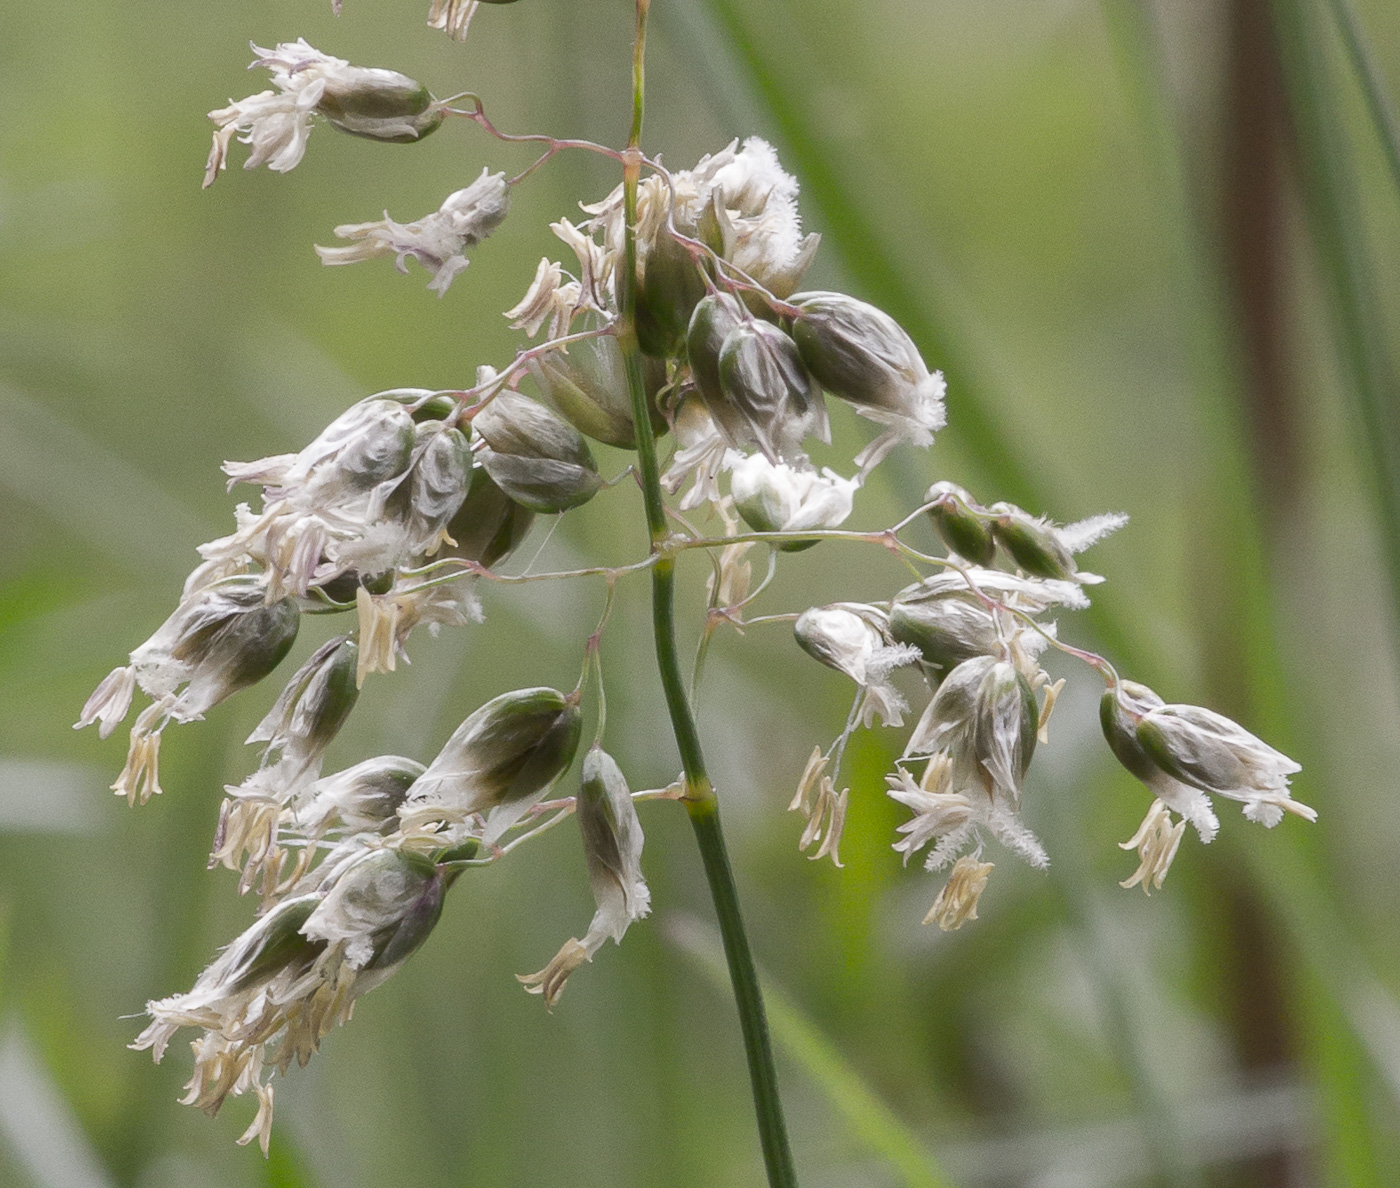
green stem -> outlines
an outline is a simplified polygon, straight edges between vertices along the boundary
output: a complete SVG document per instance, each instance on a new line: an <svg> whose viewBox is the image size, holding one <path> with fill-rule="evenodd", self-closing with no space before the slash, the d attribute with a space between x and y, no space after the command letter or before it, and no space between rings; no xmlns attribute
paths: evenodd
<svg viewBox="0 0 1400 1188"><path fill-rule="evenodd" d="M744 926L737 891L721 827L717 797L706 772L697 726L687 696L674 629L675 552L668 548L666 518L636 327L636 287L637 255L635 231L643 117L645 30L651 0L637 0L637 34L633 63L633 118L624 164L624 265L619 278L620 314L617 337L625 362L637 439L638 464L652 551L653 623L658 665L672 727L684 768L685 802L700 852L722 936L746 1053L763 1155L771 1188L796 1188L796 1174L787 1137L768 1027L757 975Z"/></svg>
<svg viewBox="0 0 1400 1188"><path fill-rule="evenodd" d="M715 907L746 1052L762 1151L770 1188L796 1188L797 1180L779 1093L769 1030L759 982L743 923L737 891L724 842L717 800L707 781L705 800L687 799L687 807Z"/></svg>
<svg viewBox="0 0 1400 1188"><path fill-rule="evenodd" d="M650 7L650 0L636 0L636 35L633 58L633 108L631 129L629 134L628 149L640 150L644 112L645 94L645 58L646 30Z"/></svg>

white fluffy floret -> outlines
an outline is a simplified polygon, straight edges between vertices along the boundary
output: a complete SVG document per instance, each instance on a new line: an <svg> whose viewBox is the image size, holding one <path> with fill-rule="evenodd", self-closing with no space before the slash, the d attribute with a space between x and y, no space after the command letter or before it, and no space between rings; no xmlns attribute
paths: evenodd
<svg viewBox="0 0 1400 1188"><path fill-rule="evenodd" d="M255 65L268 68L278 91L263 91L210 112L208 117L217 125L203 183L206 189L226 166L228 147L235 135L252 150L244 168L251 169L264 164L277 173L292 170L303 158L311 126L311 117L323 97L329 81L351 68L349 63L322 53L301 39L294 43L282 43L270 50L254 45Z"/></svg>
<svg viewBox="0 0 1400 1188"><path fill-rule="evenodd" d="M411 256L434 276L428 287L443 297L454 278L470 264L464 250L481 242L497 228L509 212L510 192L503 173L492 174L484 168L480 177L469 186L450 194L437 211L407 225L392 220L386 210L383 220L335 227L336 237L355 241L345 246L315 248L325 265L344 265L377 258L393 257L399 272L408 273L406 262Z"/></svg>

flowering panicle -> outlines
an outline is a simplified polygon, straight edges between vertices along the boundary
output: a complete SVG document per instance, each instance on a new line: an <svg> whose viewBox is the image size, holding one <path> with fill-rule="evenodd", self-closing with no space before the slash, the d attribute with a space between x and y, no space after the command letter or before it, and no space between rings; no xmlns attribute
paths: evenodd
<svg viewBox="0 0 1400 1188"><path fill-rule="evenodd" d="M152 1022L131 1045L161 1060L171 1038L183 1027L202 1028L202 1036L194 1041L195 1065L183 1102L215 1115L228 1097L253 1092L259 1101L257 1115L239 1142L258 1140L266 1154L272 1118L273 1093L268 1074L285 1073L292 1062L304 1065L332 1028L348 1020L355 1000L393 974L430 933L441 912L445 892L459 873L409 852L360 847L337 863L336 871L311 893L290 896L253 924L206 969L189 992L148 1003Z"/></svg>
<svg viewBox="0 0 1400 1188"><path fill-rule="evenodd" d="M430 765L391 755L372 759L310 784L275 788L270 774L293 754L308 762L354 688L345 638L330 641L305 665L253 737L282 758L265 766L226 802L216 857L235 867L241 847L249 851L248 868L263 864L265 913L202 974L191 991L148 1004L153 1021L134 1043L159 1058L179 1027L203 1028L185 1101L215 1114L227 1096L253 1092L259 1099L258 1115L241 1140L266 1142L273 1104L268 1075L309 1059L331 1027L347 1020L355 998L382 982L425 940L440 915L446 891L482 846L491 847L522 819L572 761L580 730L577 703L550 689L528 689L498 697L467 718ZM588 805L584 833L597 853L599 916L587 939L621 936L627 922L645 914L649 894L637 868L642 836L629 795L614 766L604 772L608 803ZM257 785L268 788L262 817L243 810ZM291 846L303 856L284 878L280 853ZM612 872L616 891L605 890L605 869Z"/></svg>
<svg viewBox="0 0 1400 1188"><path fill-rule="evenodd" d="M671 789L636 793L605 750L600 641L622 576L652 570L658 640L666 637L678 553L701 548L709 557L707 620L695 668L720 623L791 622L798 647L857 686L845 728L827 748L814 748L789 807L803 818L798 848L839 867L843 826L865 790L840 780L844 752L856 728L907 728L886 792L908 812L892 848L947 876L924 921L952 931L976 919L998 844L1040 870L1050 858L1023 815L1036 807L1029 772L1063 683L1041 665L1052 650L1088 663L1106 682L1100 721L1111 751L1154 795L1143 825L1127 843L1140 867L1122 886L1160 889L1189 822L1206 843L1218 832L1212 796L1241 801L1246 818L1273 827L1287 814L1316 818L1288 789L1298 765L1227 718L1120 679L1107 660L1063 643L1055 615L1089 606L1077 555L1127 521L1115 513L1064 525L938 480L910 516L879 532L847 529L870 473L901 443L926 449L945 424L945 379L889 314L847 293L799 290L820 240L801 226L798 185L763 139L737 141L681 170L639 153L543 136L502 137L544 145L540 166L564 148L593 148L642 175L551 226L569 265L545 256L506 319L530 340L503 370L477 366L473 383L443 391L399 387L355 402L301 450L223 466L230 483L259 487L259 501L237 505L233 532L204 544L173 613L90 696L77 722L109 737L144 693L116 791L134 803L160 792L159 744L168 723L192 721L272 673L295 645L303 614L344 616L297 667L247 742L263 746L255 771L225 791L209 859L261 893L257 917L184 992L148 1003L150 1022L133 1044L160 1059L181 1028L197 1031L185 1102L215 1114L229 1096L254 1095L257 1115L239 1141L269 1145L275 1078L308 1061L327 1034L428 939L453 883L467 868L495 862L571 814L577 817L595 910L587 929L521 982L553 1008L571 974L650 911L637 800L686 798L697 823L714 802L686 744L687 775ZM591 576L604 577L609 595L599 626L582 644L585 676L571 693L540 685L511 689L479 704L432 756L375 755L322 774L369 674L396 671L415 630L480 621L479 584ZM205 185L223 170L234 138L250 146L246 168L293 169L317 120L371 141L416 142L454 115L495 133L481 105L458 111L397 71L355 67L299 41L253 49L274 87L217 110ZM500 573L540 517L582 509L605 486L589 440L637 453L653 549L637 564L553 573ZM338 225L339 246L316 248L324 264L416 259L441 296L508 212L516 179L488 167L422 219ZM909 564L917 580L870 596L771 615L750 615L782 561L809 550L872 546ZM842 405L878 428L846 465L821 465ZM574 763L595 676L599 725L574 796L550 798ZM431 0L429 25L462 38L479 0ZM930 556L902 536L931 526L948 552ZM660 650L672 712L685 674ZM723 533L702 537L686 514L700 509ZM752 557L767 543L768 574L755 585ZM660 476L655 442L670 435L673 447Z"/></svg>
<svg viewBox="0 0 1400 1188"><path fill-rule="evenodd" d="M960 859L928 918L948 930L976 917L976 903L992 865L979 860L984 843L995 839L1037 868L1049 862L1045 849L1021 820L1024 780L1037 744L1048 741L1048 722L1065 680L1053 680L1038 664L1044 649L1058 645L1056 624L1036 622L1049 609L1087 606L1081 583L1098 580L1077 570L1072 555L1122 524L1123 516L1101 516L1062 529L1005 505L983 510L963 488L941 482L930 489L926 501L934 526L950 549L950 568L902 589L884 606L841 604L807 610L795 623L798 644L820 661L848 674L884 704L901 695L871 680L869 658L879 659L891 645L904 650L900 663L915 660L934 691L907 740L899 766L888 779L890 796L914 812L894 847L907 858L932 843L926 866L932 871ZM1157 797L1142 827L1123 848L1139 851L1140 868L1123 886L1161 887L1188 820L1207 843L1219 829L1207 792L1242 801L1248 818L1273 826L1288 811L1312 821L1316 814L1290 797L1286 780L1299 766L1224 717L1199 707L1169 706L1143 686L1113 678L1102 704L1103 731L1116 755ZM810 816L809 791L830 778L809 766L795 804ZM858 702L862 724L899 721ZM1016 571L987 568L1001 557ZM922 760L925 768L917 780L908 768ZM846 734L831 752L839 760Z"/></svg>

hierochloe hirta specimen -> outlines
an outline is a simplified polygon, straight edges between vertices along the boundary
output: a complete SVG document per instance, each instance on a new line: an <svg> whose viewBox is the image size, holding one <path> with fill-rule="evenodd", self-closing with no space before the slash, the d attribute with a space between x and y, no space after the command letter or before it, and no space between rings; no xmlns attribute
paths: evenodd
<svg viewBox="0 0 1400 1188"><path fill-rule="evenodd" d="M622 184L551 227L564 259L544 258L507 319L530 340L501 371L483 364L462 390L393 389L356 402L300 452L223 466L231 483L261 488L256 504L239 503L232 534L206 544L171 616L96 688L78 722L110 735L144 693L116 790L134 804L158 792L161 734L273 673L293 650L303 614L342 614L350 627L310 652L248 741L263 745L258 768L224 794L210 854L260 897L258 919L222 951L189 991L149 1002L150 1023L133 1044L160 1059L178 1030L193 1029L194 1070L184 1100L214 1114L229 1095L255 1094L259 1110L240 1141L269 1142L275 1077L308 1060L329 1030L428 939L454 881L573 815L579 825L596 907L591 923L523 984L553 1006L571 974L649 910L638 801L683 802L705 859L740 1003L769 1175L774 1184L794 1183L753 971L671 623L676 559L691 549L711 556L709 631L722 622L792 621L798 647L856 684L847 726L793 778L802 849L836 863L851 790L840 785L843 750L856 727L911 725L887 793L912 812L893 848L949 873L926 918L949 930L974 919L999 846L1038 868L1050 858L1020 816L1027 773L1060 689L1038 662L1051 647L1087 663L1103 681L1102 728L1112 752L1154 795L1131 847L1141 862L1124 886L1161 887L1188 821L1205 843L1219 830L1212 796L1241 801L1245 817L1266 826L1314 812L1289 796L1294 763L1230 720L1121 678L1105 659L1060 642L1051 612L1084 608L1097 576L1079 569L1077 556L1126 520L1109 514L1065 526L938 481L904 520L879 533L840 530L864 484L891 449L928 447L944 424L944 383L892 317L853 296L801 287L819 240L800 226L797 183L762 139L731 143L684 170L669 170L640 150L646 0L639 2L633 132L626 148L497 132L476 95L443 100L395 70L353 66L299 41L254 51L275 87L216 110L206 186L246 144L245 168L294 169L319 122L371 140L411 143L456 118L504 140L537 142L541 159L515 179L474 164L436 210L402 223L391 217L334 227L341 244L316 248L325 264L416 259L441 297L508 213L513 189L559 150L593 151L618 162ZM608 593L599 627L583 644L583 675L573 691L526 687L485 702L430 757L376 756L326 775L322 760L371 674L393 671L416 630L480 622L475 583L601 578ZM633 792L604 743L599 642L618 581L633 573L651 576L660 676L684 770L669 788ZM632 565L528 576L500 571L540 516L559 516L604 488L587 438L633 451L651 549ZM872 545L903 557L917 578L879 603L844 602L746 619L781 559L819 544L824 550ZM830 442L830 418L843 404L876 427L847 477L809 461L808 442ZM478 5L434 0L429 23L460 38ZM555 791L575 762L590 702L598 725L572 796ZM901 533L927 520L947 554L919 552ZM902 689L928 689L916 714L892 679L903 668ZM753 585L752 552L767 550L767 577ZM708 537L690 526L704 515L719 529ZM663 471L655 442L675 442Z"/></svg>

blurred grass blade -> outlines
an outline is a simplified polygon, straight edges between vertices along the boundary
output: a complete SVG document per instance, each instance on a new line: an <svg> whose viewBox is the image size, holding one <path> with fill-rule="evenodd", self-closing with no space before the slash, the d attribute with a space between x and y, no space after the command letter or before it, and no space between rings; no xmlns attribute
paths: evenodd
<svg viewBox="0 0 1400 1188"><path fill-rule="evenodd" d="M0 488L59 522L95 553L126 569L148 570L165 580L182 579L190 568L194 544L210 535L208 525L195 513L114 452L62 420L37 401L12 388L0 385Z"/></svg>
<svg viewBox="0 0 1400 1188"><path fill-rule="evenodd" d="M12 755L0 755L0 832L91 833L100 827L99 807L109 786L102 772L87 765Z"/></svg>
<svg viewBox="0 0 1400 1188"><path fill-rule="evenodd" d="M1372 464L1381 521L1382 546L1389 574L1393 612L1400 621L1400 386L1387 350L1368 262L1368 248L1357 208L1355 179L1349 161L1345 134L1332 100L1336 84L1326 76L1321 33L1298 0L1275 0L1274 12L1300 153L1308 222L1335 315L1339 349Z"/></svg>
<svg viewBox="0 0 1400 1188"><path fill-rule="evenodd" d="M849 1124L854 1135L889 1161L909 1188L952 1188L938 1169L930 1153L820 1030L771 980L760 975L770 1025L780 1048L809 1074ZM718 933L694 918L675 915L666 924L667 937L691 958L718 991L728 990L726 967Z"/></svg>
<svg viewBox="0 0 1400 1188"><path fill-rule="evenodd" d="M1368 1058L1376 1055L1356 1037L1356 1030L1329 992L1320 985L1315 971L1310 970L1297 991L1298 1004L1309 1018L1301 1036L1306 1057L1317 1070L1315 1090L1316 1116L1313 1124L1318 1133L1321 1157L1316 1160L1321 1182L1355 1188L1384 1188L1390 1181L1382 1174L1385 1159L1378 1157L1369 1106L1371 1083Z"/></svg>
<svg viewBox="0 0 1400 1188"><path fill-rule="evenodd" d="M1386 94L1382 78L1367 44L1367 40L1349 0L1328 0L1340 34L1361 88L1395 186L1400 198L1400 127L1397 123L1394 109Z"/></svg>
<svg viewBox="0 0 1400 1188"><path fill-rule="evenodd" d="M1364 1107L1366 1092L1375 1079L1367 1076L1366 1064L1379 1073L1396 1103L1400 1103L1400 1004L1377 978L1340 919L1327 891L1297 847L1271 847L1274 837L1241 831L1223 836L1231 855L1241 857L1301 957L1304 971L1292 996L1305 1051L1299 1054L1311 1062L1317 1081L1323 1159L1328 1181L1354 1188L1380 1187L1390 1182L1382 1173L1385 1158L1378 1150L1378 1137Z"/></svg>
<svg viewBox="0 0 1400 1188"><path fill-rule="evenodd" d="M0 1133L37 1188L112 1188L113 1181L108 1177L71 1108L20 1025L12 1019L0 1040Z"/></svg>
<svg viewBox="0 0 1400 1188"><path fill-rule="evenodd" d="M1078 839L1069 835L1074 831L1061 827L1061 845L1051 872L1068 909L1074 940L1092 981L1106 1034L1120 1066L1127 1075L1138 1116L1152 1121L1141 1127L1141 1137L1153 1171L1165 1188L1193 1188L1202 1182L1195 1164L1187 1159L1177 1105L1166 1090L1146 1048L1141 1018L1143 1004L1136 1001L1128 971L1123 968L1123 955L1105 933L1102 910L1097 907L1088 864Z"/></svg>
<svg viewBox="0 0 1400 1188"><path fill-rule="evenodd" d="M1350 984L1345 995L1346 1006L1355 1030L1390 1086L1393 1095L1400 1101L1400 1005L1367 970L1350 970L1348 980Z"/></svg>
<svg viewBox="0 0 1400 1188"><path fill-rule="evenodd" d="M1296 979L1309 990L1293 994L1294 1032L1303 1036L1308 1050L1296 1054L1310 1062L1325 1113L1321 1160L1337 1183L1378 1184L1378 1135L1355 1103L1360 1082L1375 1083L1357 1057L1363 1055L1385 1076L1384 1055L1368 1042L1364 1024L1351 1003L1351 985L1361 980L1381 991L1330 888L1319 860L1318 837L1228 831L1221 837L1231 855L1242 853L1251 879L1304 966ZM1238 564L1222 575L1234 589L1230 603L1238 613L1213 625L1216 647L1230 655L1241 633L1250 636L1239 657L1244 671L1237 675L1238 690L1285 741L1299 732L1291 725L1299 712L1284 699L1283 690L1289 687L1273 626L1272 593L1263 559L1255 555L1264 536L1262 523L1236 525L1240 543L1252 542L1249 565ZM1183 235L1198 242L1202 236L1192 221L1175 121L1171 118L1161 52L1152 33L1148 7L1131 0L1106 0L1104 8L1139 109L1165 160L1163 167L1175 180ZM1231 357L1211 327L1197 318L1192 321L1198 370L1213 368L1227 375ZM1212 294L1213 279L1206 270L1210 258L1202 246L1187 258L1193 307ZM1294 92L1293 118L1314 121L1319 109ZM1220 438L1219 447L1233 445L1237 460L1222 459L1222 466L1238 467L1246 449L1237 434ZM1251 507L1246 489L1238 503L1242 511ZM1293 64L1284 53L1285 77ZM1197 382L1214 387L1205 376Z"/></svg>
<svg viewBox="0 0 1400 1188"><path fill-rule="evenodd" d="M313 1181L305 1165L305 1161L300 1150L288 1136L285 1128L273 1137L263 1169L263 1183L266 1188L309 1188Z"/></svg>
<svg viewBox="0 0 1400 1188"><path fill-rule="evenodd" d="M1240 860L1263 888L1301 954L1340 1009L1399 1103L1400 1099L1400 1003L1378 979L1347 932L1337 927L1337 914L1306 860L1294 848L1280 849L1271 844L1275 838L1257 831L1238 831L1220 836L1233 858Z"/></svg>

